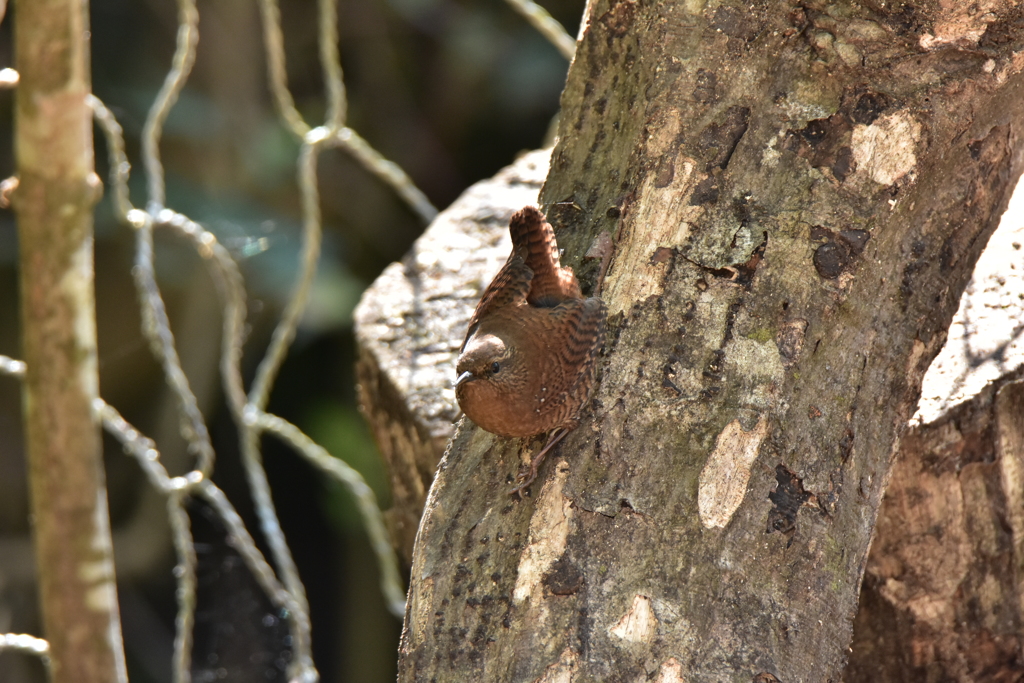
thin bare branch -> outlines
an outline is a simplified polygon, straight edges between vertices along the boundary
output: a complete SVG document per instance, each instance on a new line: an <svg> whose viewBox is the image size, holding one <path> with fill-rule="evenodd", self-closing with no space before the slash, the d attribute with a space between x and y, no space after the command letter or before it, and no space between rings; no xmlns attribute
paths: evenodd
<svg viewBox="0 0 1024 683"><path fill-rule="evenodd" d="M556 20L541 6L532 0L507 0L508 4L512 6L516 11L526 18L531 25L554 45L567 60L572 61L575 55L576 43L560 23Z"/></svg>

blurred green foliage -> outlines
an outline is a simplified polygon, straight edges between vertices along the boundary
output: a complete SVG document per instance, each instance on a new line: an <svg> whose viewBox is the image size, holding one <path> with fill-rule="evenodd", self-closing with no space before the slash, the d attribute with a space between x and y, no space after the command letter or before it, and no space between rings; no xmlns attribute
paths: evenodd
<svg viewBox="0 0 1024 683"><path fill-rule="evenodd" d="M364 420L352 404L336 400L322 400L306 407L304 431L320 445L358 471L373 490L381 507L386 509L390 504L390 494L385 468ZM324 508L332 522L347 533L361 533L362 519L352 498L340 485L331 484Z"/></svg>

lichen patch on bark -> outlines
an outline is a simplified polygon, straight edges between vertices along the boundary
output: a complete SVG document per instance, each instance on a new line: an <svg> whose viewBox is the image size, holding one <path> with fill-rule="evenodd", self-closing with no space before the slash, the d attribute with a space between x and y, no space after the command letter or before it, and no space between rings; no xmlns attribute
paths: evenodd
<svg viewBox="0 0 1024 683"><path fill-rule="evenodd" d="M784 374L782 358L777 345L772 341L762 343L756 339L744 338L734 338L727 343L725 348L726 370L729 376L742 377L744 381L736 386L740 405L766 411L773 403L773 393L778 382L782 381Z"/></svg>
<svg viewBox="0 0 1024 683"><path fill-rule="evenodd" d="M852 134L852 148L858 174L865 173L875 182L887 186L892 184L912 171L917 164L916 147L922 133L921 124L904 112L895 112L879 118L870 125L855 124Z"/></svg>
<svg viewBox="0 0 1024 683"><path fill-rule="evenodd" d="M772 137L767 144L762 152L761 161L762 165L769 169L776 167L781 159L782 154L777 145L784 136L780 133Z"/></svg>
<svg viewBox="0 0 1024 683"><path fill-rule="evenodd" d="M565 462L561 460L556 468L556 474L542 489L531 523L528 542L520 561L513 596L514 603L519 604L536 591L543 590L542 580L558 559L563 555L573 516L572 502L561 494L569 469Z"/></svg>
<svg viewBox="0 0 1024 683"><path fill-rule="evenodd" d="M744 431L739 419L733 419L719 435L714 449L699 477L698 510L703 525L707 528L724 528L740 505L745 495L752 465L757 456L760 445L769 430L767 420L762 416L752 431Z"/></svg>
<svg viewBox="0 0 1024 683"><path fill-rule="evenodd" d="M634 599L629 609L621 618L617 624L609 629L610 634L622 640L629 642L646 642L655 634L658 624L658 620L652 609L650 598L637 594Z"/></svg>

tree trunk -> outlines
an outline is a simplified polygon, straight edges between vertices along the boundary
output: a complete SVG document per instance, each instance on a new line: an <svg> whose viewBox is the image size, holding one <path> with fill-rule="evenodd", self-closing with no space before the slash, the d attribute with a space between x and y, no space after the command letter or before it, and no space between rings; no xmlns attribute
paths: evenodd
<svg viewBox="0 0 1024 683"><path fill-rule="evenodd" d="M1021 221L1024 187L1019 186L1001 223L976 265L942 351L932 363L925 378L917 414L903 436L879 512L862 586L849 662L844 673L845 683L1021 683L1024 679L1024 402L1024 275L1019 267L1024 231Z"/></svg>
<svg viewBox="0 0 1024 683"><path fill-rule="evenodd" d="M417 534L399 680L838 681L844 666L869 542L898 439L917 401L922 374L939 348L973 264L996 224L1020 171L1020 147L1011 115L1024 105L1019 59L1024 33L1018 10L997 0L978 5L810 3L721 4L600 0L588 6L583 36L564 91L560 136L541 198L570 262L590 291L600 285L610 313L600 386L580 428L566 438L521 503L507 495L519 462L540 443L496 438L463 421L440 466ZM610 235L610 262L580 258Z"/></svg>
<svg viewBox="0 0 1024 683"><path fill-rule="evenodd" d="M934 423L916 426L905 433L881 509L868 560L849 663L843 679L848 683L896 683L903 681L959 683L1017 683L1024 678L1024 526L1024 384L1020 370L985 388L975 398L954 408Z"/></svg>

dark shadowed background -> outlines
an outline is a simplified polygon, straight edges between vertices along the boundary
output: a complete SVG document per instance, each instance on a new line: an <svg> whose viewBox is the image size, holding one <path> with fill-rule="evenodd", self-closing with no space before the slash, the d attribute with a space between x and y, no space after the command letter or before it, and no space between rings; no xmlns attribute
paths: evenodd
<svg viewBox="0 0 1024 683"><path fill-rule="evenodd" d="M502 0L340 0L340 47L349 101L348 123L385 156L401 165L438 208L443 208L469 184L507 165L519 151L540 147L556 109L567 65L557 52ZM193 75L166 124L162 147L167 173L168 205L209 227L241 262L249 293L250 325L246 367L251 376L297 271L299 199L294 178L298 143L277 120L267 86L259 13L255 0L200 0L199 51ZM351 312L362 291L387 263L399 259L425 227L395 194L338 150L320 156L320 186L325 236L319 274L308 315L272 395L270 407L362 472L386 508L388 498L381 464L355 406ZM377 568L349 497L276 442L265 438L265 459L279 513L305 584L312 610L314 655L323 681L393 681L399 622L386 612L378 587ZM133 683L169 682L175 606L172 549L161 499L149 489L137 465L107 438L106 464L129 674ZM289 652L288 632L224 537L217 519L197 503L191 511L200 565L193 674L200 681L282 681ZM96 278L101 394L141 430L156 439L173 474L182 473L190 463L162 377L143 340L131 273L133 242L129 229L115 222L106 198L96 213ZM171 0L95 0L91 7L94 92L110 107L126 131L135 205L146 202L138 139L146 113L168 69L177 29L177 9ZM184 365L211 427L219 457L214 478L254 527L230 418L221 398L217 370L221 316L211 282L193 247L157 232L157 269ZM31 562L19 387L14 379L0 377L0 631L40 634ZM290 85L298 107L309 122L321 121L325 107L317 50L316 0L282 0ZM19 358L16 229L10 211L0 212L0 353ZM13 92L0 90L0 176L12 174ZM41 680L40 664L11 653L0 656L0 680L12 683ZM582 0L550 0L545 6L575 36ZM12 66L11 17L0 26L0 66ZM106 175L106 148L97 136L97 171Z"/></svg>

